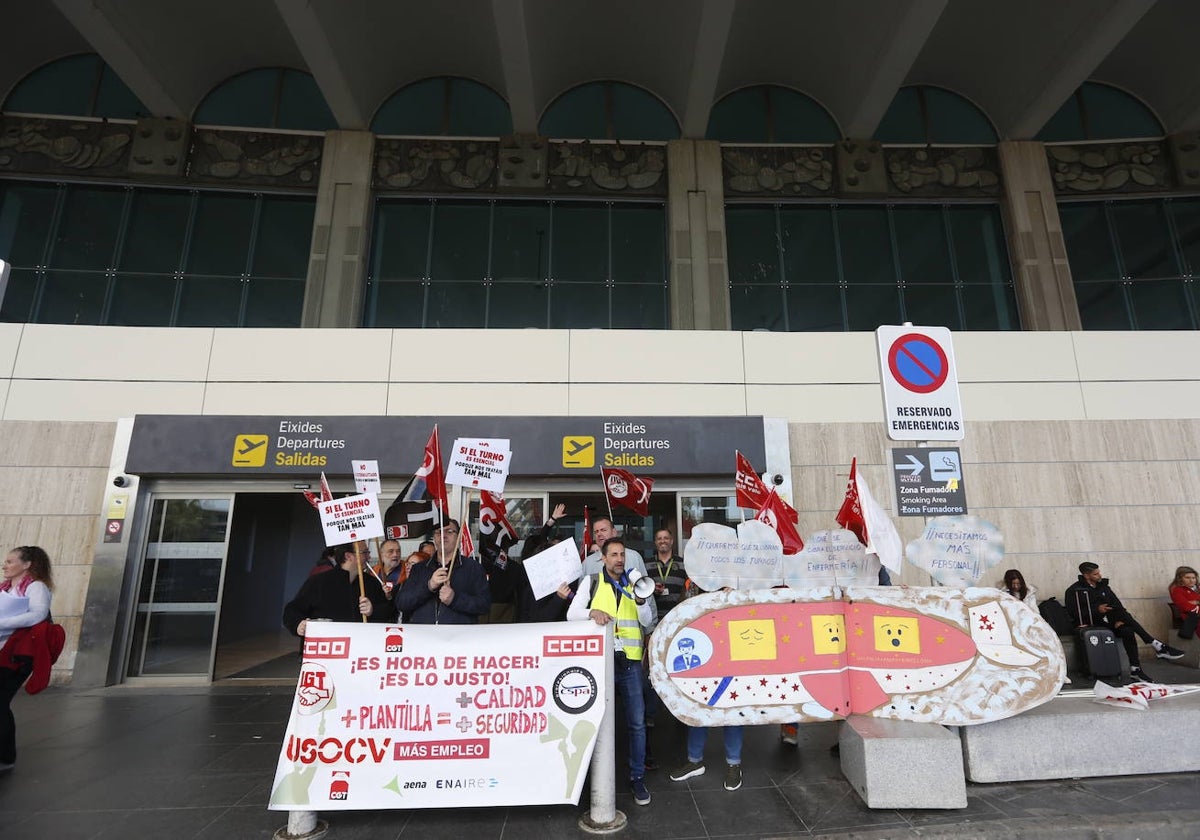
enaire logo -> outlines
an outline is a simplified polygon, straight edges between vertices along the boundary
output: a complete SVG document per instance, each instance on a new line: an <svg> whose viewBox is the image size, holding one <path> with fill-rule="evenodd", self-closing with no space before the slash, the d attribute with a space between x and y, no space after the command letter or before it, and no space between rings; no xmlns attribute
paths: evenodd
<svg viewBox="0 0 1200 840"><path fill-rule="evenodd" d="M402 627L387 627L385 630L385 638L384 642L385 648L385 652L394 653L403 651Z"/></svg>
<svg viewBox="0 0 1200 840"><path fill-rule="evenodd" d="M603 637L598 635L592 636L546 636L543 640L543 656L551 657L558 656L603 656L604 642Z"/></svg>
<svg viewBox="0 0 1200 840"><path fill-rule="evenodd" d="M349 799L349 785L350 771L333 771L331 775L332 780L330 785L329 794L329 800L344 801Z"/></svg>
<svg viewBox="0 0 1200 840"><path fill-rule="evenodd" d="M306 638L303 647L303 655L305 659L344 659L349 657L350 637L327 637L325 638Z"/></svg>
<svg viewBox="0 0 1200 840"><path fill-rule="evenodd" d="M553 684L553 695L556 705L564 712L570 714L583 714L597 701L598 689L594 676L585 669L573 666L564 670L558 675Z"/></svg>

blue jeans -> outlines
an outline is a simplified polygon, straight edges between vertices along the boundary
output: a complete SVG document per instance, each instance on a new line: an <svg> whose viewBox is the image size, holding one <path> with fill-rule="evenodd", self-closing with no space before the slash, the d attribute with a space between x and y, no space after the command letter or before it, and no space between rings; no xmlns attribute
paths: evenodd
<svg viewBox="0 0 1200 840"><path fill-rule="evenodd" d="M741 753L744 737L743 726L723 726L723 736L726 762L731 765L741 765ZM687 754L689 762L702 763L707 732L707 727L688 727Z"/></svg>
<svg viewBox="0 0 1200 840"><path fill-rule="evenodd" d="M641 661L627 659L623 656L617 656L614 668L614 678L616 691L623 703L629 737L629 762L631 779L638 779L644 777L645 769L646 731L645 726L644 683Z"/></svg>

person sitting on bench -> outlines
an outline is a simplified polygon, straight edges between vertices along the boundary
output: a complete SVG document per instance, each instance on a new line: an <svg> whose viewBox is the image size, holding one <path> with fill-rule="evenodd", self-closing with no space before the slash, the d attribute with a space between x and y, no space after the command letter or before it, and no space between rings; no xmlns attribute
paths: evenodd
<svg viewBox="0 0 1200 840"><path fill-rule="evenodd" d="M1065 592L1064 603L1078 627L1095 626L1107 626L1123 643L1129 660L1131 678L1145 682L1152 681L1141 668L1137 645L1137 638L1154 647L1158 658L1172 660L1184 657L1182 651L1165 644L1151 636L1125 608L1110 586L1108 578L1103 578L1097 564L1085 561L1079 564L1079 578Z"/></svg>
<svg viewBox="0 0 1200 840"><path fill-rule="evenodd" d="M1200 589L1196 570L1189 566L1178 566L1173 582L1169 589L1170 598L1183 620L1177 634L1182 639L1190 639L1194 636L1200 617Z"/></svg>

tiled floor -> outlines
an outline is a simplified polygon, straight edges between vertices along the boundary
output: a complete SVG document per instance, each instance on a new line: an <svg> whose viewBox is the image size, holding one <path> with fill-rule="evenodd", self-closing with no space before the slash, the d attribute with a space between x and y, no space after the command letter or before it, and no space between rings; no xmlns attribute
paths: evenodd
<svg viewBox="0 0 1200 840"><path fill-rule="evenodd" d="M286 822L286 814L265 809L291 696L290 689L245 686L188 689L115 688L85 692L54 688L34 697L20 695L14 705L18 721L20 752L17 770L0 776L0 835L6 840L75 838L267 838ZM622 787L616 803L630 821L621 838L789 838L849 834L857 838L1048 836L1051 826L1082 829L1106 818L1132 827L1129 833L1103 836L1138 836L1138 827L1172 814L1176 832L1140 833L1144 837L1200 837L1200 779L1192 774L968 786L968 808L954 811L868 810L840 774L838 758L829 751L837 736L837 724L804 725L798 749L780 744L776 726L747 729L742 789L725 792L720 737L710 732L707 755L709 773L683 783L669 782L668 771L683 758L683 728L664 715L650 739L663 768L647 775L654 801L640 808ZM584 837L577 823L582 807L519 807L481 810L337 812L328 815L332 838L401 838L473 840ZM1197 820L1195 833L1188 834L1191 819ZM1094 736L1081 732L1081 745Z"/></svg>

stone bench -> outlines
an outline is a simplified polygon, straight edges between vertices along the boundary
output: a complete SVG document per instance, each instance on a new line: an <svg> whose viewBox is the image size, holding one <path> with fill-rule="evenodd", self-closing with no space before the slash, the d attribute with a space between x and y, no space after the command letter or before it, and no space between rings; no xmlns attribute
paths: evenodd
<svg viewBox="0 0 1200 840"><path fill-rule="evenodd" d="M967 778L973 782L1004 782L1030 780L1200 771L1200 754L1195 739L1185 734L1200 731L1200 693L1150 701L1150 708L1144 711L1101 705L1089 697L1059 697L1039 707L1005 720L959 728Z"/></svg>
<svg viewBox="0 0 1200 840"><path fill-rule="evenodd" d="M839 747L842 772L869 808L936 809L966 808L967 804L961 742L952 731L940 725L890 720L852 715L841 725Z"/></svg>

